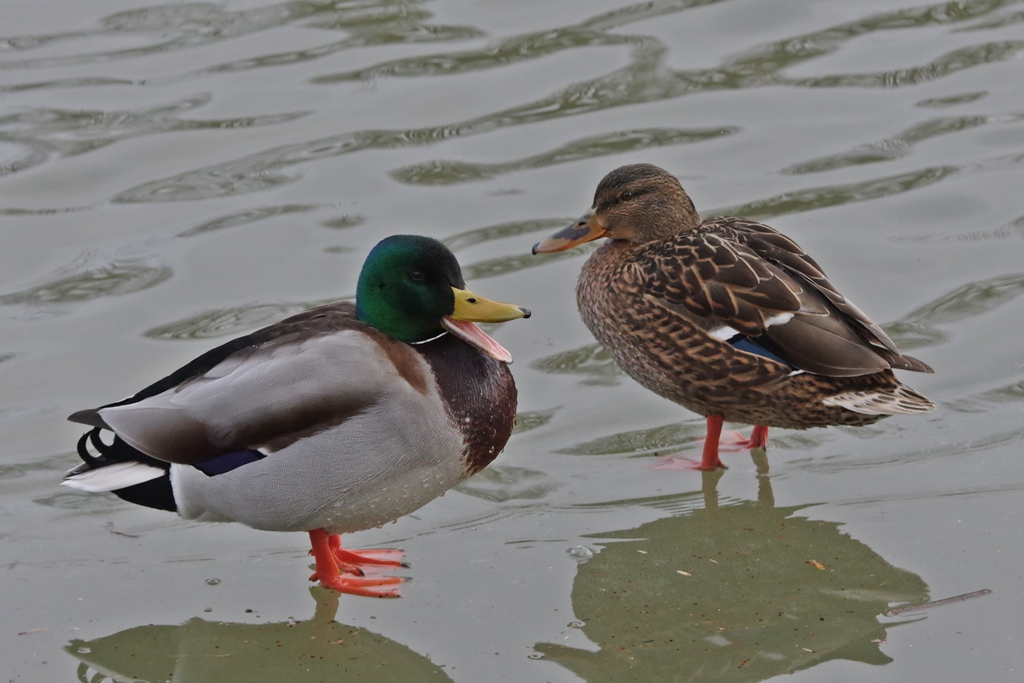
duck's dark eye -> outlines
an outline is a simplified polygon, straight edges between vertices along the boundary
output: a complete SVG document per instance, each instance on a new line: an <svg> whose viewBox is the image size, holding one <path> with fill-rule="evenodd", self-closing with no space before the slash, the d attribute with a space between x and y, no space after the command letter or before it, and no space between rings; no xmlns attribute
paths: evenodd
<svg viewBox="0 0 1024 683"><path fill-rule="evenodd" d="M422 282L424 279L424 274L420 271L412 271L409 275L410 279L417 282Z"/></svg>
<svg viewBox="0 0 1024 683"><path fill-rule="evenodd" d="M630 191L626 191L620 194L620 200L627 201L634 198L635 194Z"/></svg>

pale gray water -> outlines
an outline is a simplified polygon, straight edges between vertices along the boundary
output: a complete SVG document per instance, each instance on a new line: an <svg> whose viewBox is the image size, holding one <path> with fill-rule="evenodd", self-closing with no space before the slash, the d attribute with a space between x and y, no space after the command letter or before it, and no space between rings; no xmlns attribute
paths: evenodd
<svg viewBox="0 0 1024 683"><path fill-rule="evenodd" d="M358 674L394 681L758 681L795 670L789 681L1016 681L1020 674L1024 408L1024 199L1024 3L785 0L533 2L142 3L99 1L5 2L0 10L0 388L0 682L153 681L350 680ZM410 517L348 538L353 547L403 546L413 566L400 601L341 597L336 626L312 620L306 537L182 522L173 516L57 487L81 431L64 416L132 393L219 342L318 302L351 295L364 254L380 237L399 231L435 235L452 245L475 292L532 307L535 316L492 331L516 355L521 427L493 467ZM937 374L903 377L941 406L932 416L892 418L868 428L772 433L768 479L745 452L728 454L721 478L648 469L657 452L695 450L703 421L640 388L609 365L576 315L572 286L588 249L552 258L529 257L530 245L588 208L596 182L617 164L653 162L677 173L705 216L726 212L762 219L793 237L825 267L835 284ZM985 588L993 594L900 617L882 616L893 605L936 600Z"/></svg>

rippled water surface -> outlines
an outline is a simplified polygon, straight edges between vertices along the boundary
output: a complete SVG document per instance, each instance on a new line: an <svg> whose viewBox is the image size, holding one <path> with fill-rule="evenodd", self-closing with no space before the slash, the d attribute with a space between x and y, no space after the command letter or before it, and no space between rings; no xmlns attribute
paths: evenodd
<svg viewBox="0 0 1024 683"><path fill-rule="evenodd" d="M883 0L423 1L166 3L95 0L38 3L16 0L0 9L0 229L0 681L342 681L759 681L790 673L789 681L1017 681L1021 677L1024 388L1024 2ZM171 515L57 487L80 432L65 415L128 395L222 341L321 302L351 296L364 255L381 237L398 231L434 235L452 246L474 291L531 307L535 317L491 330L514 355L520 399L518 430L493 466L410 517L348 538L352 546L403 546L413 564L402 600L385 601L343 596L336 610L327 591L307 589L306 536L184 522ZM773 432L767 460L730 452L727 471L711 475L650 469L657 453L696 452L703 420L647 392L620 373L578 320L572 287L589 248L549 257L529 256L530 245L587 209L599 178L619 164L648 161L677 173L705 216L729 212L768 221L811 252L845 293L937 373L902 377L940 405L933 415L894 417L867 428ZM983 590L992 595L888 617L888 609Z"/></svg>

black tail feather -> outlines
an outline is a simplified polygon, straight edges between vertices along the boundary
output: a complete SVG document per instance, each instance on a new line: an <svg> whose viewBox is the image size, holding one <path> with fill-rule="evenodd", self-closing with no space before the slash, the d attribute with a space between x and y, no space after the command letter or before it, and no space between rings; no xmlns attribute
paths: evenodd
<svg viewBox="0 0 1024 683"><path fill-rule="evenodd" d="M137 450L115 435L114 440L111 444L104 443L100 436L101 429L97 427L82 435L78 442L77 451L84 463L69 474L73 475L122 462L137 462L165 470L164 475L155 479L113 491L114 494L131 503L172 512L177 510L170 479L170 464L153 458ZM100 454L96 457L88 451L87 442Z"/></svg>

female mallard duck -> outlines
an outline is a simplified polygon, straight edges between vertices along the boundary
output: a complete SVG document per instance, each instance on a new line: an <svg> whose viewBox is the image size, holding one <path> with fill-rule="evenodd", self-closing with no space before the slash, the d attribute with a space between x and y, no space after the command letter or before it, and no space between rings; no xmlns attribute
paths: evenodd
<svg viewBox="0 0 1024 683"><path fill-rule="evenodd" d="M723 468L717 452L723 420L756 425L745 447L765 447L769 426L799 429L832 425L865 425L892 414L929 412L935 405L896 379L891 369L933 372L925 363L902 354L887 334L837 291L816 262L791 240L766 225L730 216L702 221L677 179L661 168L639 163L614 170L599 183L591 210L578 221L533 247L534 254L561 251L604 236L610 238L582 267L576 296L583 321L625 372L647 388L707 418L707 435L699 470Z"/></svg>
<svg viewBox="0 0 1024 683"><path fill-rule="evenodd" d="M359 565L405 566L381 552L354 553L340 548L340 534L378 526L417 509L490 463L505 446L515 422L517 391L507 364L511 355L472 322L501 322L530 316L528 309L484 299L466 289L459 263L445 246L432 238L400 235L384 239L369 253L358 280L356 302L341 301L311 309L213 349L126 400L75 413L68 419L95 427L78 441L82 463L62 483L85 491L111 491L129 502L176 512L186 519L239 522L260 530L308 531L317 565L312 579L339 592L385 597L397 596L398 577L363 578ZM102 429L114 432L112 444L100 440ZM90 454L87 441L100 455Z"/></svg>

